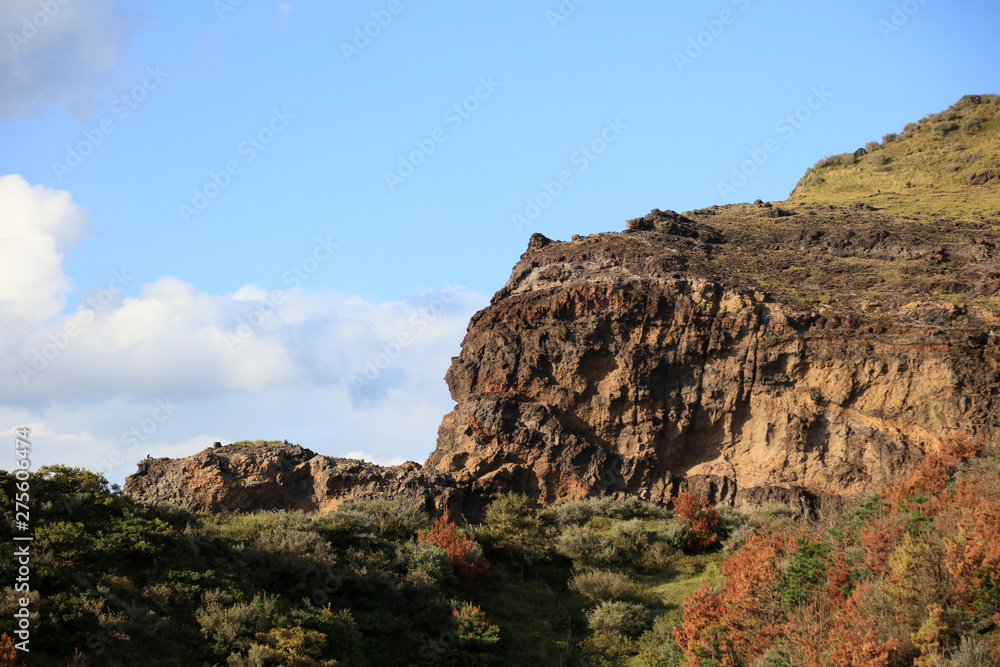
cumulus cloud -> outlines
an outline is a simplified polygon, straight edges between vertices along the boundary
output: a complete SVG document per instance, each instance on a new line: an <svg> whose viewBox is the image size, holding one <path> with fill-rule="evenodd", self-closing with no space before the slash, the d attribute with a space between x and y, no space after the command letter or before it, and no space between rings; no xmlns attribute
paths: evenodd
<svg viewBox="0 0 1000 667"><path fill-rule="evenodd" d="M214 440L289 439L327 455L363 455L371 460L423 459L432 447L437 425L452 404L442 376L456 353L471 314L488 300L452 279L402 300L379 302L335 290L311 291L300 288L269 290L249 284L228 295L212 295L170 275L141 285L134 297L121 292L131 279L126 270L111 270L115 277L106 287L88 291L72 310L64 309L70 284L61 267L65 248L84 237L90 228L86 210L73 203L69 194L30 186L19 176L0 177L0 220L5 220L0 260L23 263L0 276L0 326L5 332L0 362L9 372L0 376L0 427L29 425L46 444L38 453L39 463L69 463L106 471L119 484L143 456L177 456L195 453Z"/></svg>
<svg viewBox="0 0 1000 667"><path fill-rule="evenodd" d="M121 0L5 0L0 5L0 93L0 120L16 118L34 118L51 106L66 105L80 119L86 118L95 104L111 91L122 72L124 54L136 26L122 8Z"/></svg>
<svg viewBox="0 0 1000 667"><path fill-rule="evenodd" d="M15 321L36 325L64 309L66 294L72 286L62 271L62 262L67 247L78 242L91 232L90 215L86 208L72 202L69 193L30 185L19 175L0 176L0 218L3 222L0 232L0 264L9 278L0 281L0 316L6 324Z"/></svg>

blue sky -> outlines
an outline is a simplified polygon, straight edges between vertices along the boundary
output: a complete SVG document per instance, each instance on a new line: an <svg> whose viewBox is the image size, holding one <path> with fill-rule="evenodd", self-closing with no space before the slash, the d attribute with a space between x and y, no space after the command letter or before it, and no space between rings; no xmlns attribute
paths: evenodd
<svg viewBox="0 0 1000 667"><path fill-rule="evenodd" d="M427 457L440 419L453 405L442 378L472 316L504 282L535 230L555 238L622 229L625 220L658 208L682 211L716 203L784 199L806 168L825 155L851 150L972 93L1000 92L1000 5L967 1L792 3L729 0L701 3L565 1L449 4L421 0L327 3L223 0L158 4L109 0L11 0L0 9L0 302L1 331L0 434L27 423L34 428L36 463L65 462L103 470L119 484L144 455L190 455L215 440L286 438L330 455L351 454L382 462ZM739 188L719 188L770 140L773 149Z"/></svg>

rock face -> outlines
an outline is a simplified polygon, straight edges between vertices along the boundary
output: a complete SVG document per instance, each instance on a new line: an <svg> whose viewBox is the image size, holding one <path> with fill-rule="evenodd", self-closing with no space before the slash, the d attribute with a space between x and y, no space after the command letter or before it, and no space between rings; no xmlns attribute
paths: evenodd
<svg viewBox="0 0 1000 667"><path fill-rule="evenodd" d="M413 463L390 467L382 467L363 461L322 456L300 446L285 443L241 444L206 449L195 456L179 459L147 459L140 462L138 471L126 479L124 494L146 502L168 502L193 511L246 511L284 509L329 512L345 501L384 496L405 496L433 514L456 513L462 510L463 494L448 473L424 469Z"/></svg>
<svg viewBox="0 0 1000 667"><path fill-rule="evenodd" d="M427 467L450 473L467 492L467 507L475 509L501 492L527 492L545 504L600 494L632 495L664 503L685 487L743 509L774 499L808 507L825 498L849 496L875 489L901 474L914 459L958 432L995 437L1000 383L998 338L989 333L997 311L986 308L973 317L968 308L901 289L884 291L863 302L869 316L850 304L798 303L756 287L753 272L733 262L768 262L780 253L795 253L785 264L807 267L823 256L875 266L913 263L916 270L947 257L951 242L873 231L870 211L796 212L765 223L770 231L761 239L758 225L772 207L740 206L687 216L657 211L628 222L626 233L593 235L569 243L534 237L503 289L472 319L463 345L446 378L457 407L445 417ZM942 276L976 266L977 275L1000 268L981 260L996 247L992 238L951 267L932 269ZM825 290L858 299L854 273L846 272ZM968 298L994 298L1000 287L995 273ZM706 223L714 216L727 228L725 234Z"/></svg>

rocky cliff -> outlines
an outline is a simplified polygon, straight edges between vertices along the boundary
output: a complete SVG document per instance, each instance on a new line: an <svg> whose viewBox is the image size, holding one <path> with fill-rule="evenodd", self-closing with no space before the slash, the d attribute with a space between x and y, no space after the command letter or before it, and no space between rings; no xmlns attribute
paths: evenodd
<svg viewBox="0 0 1000 667"><path fill-rule="evenodd" d="M386 468L358 460L322 456L300 446L282 442L234 444L209 448L193 456L180 459L147 459L139 463L138 471L127 478L124 494L146 502L166 502L194 511L212 511L297 510L327 512L346 501L388 496L404 496L413 498L415 503L433 514L462 512L464 495L447 472L423 469L416 462Z"/></svg>
<svg viewBox="0 0 1000 667"><path fill-rule="evenodd" d="M1000 286L999 235L967 243L939 228L930 239L891 235L869 211L803 208L772 218L774 206L739 205L682 216L658 211L629 223L629 231L556 243L536 234L507 284L471 322L462 350L446 376L457 406L444 420L428 466L451 473L469 492L472 505L506 491L525 491L548 503L597 494L627 494L662 503L687 487L743 508L771 499L810 504L822 497L853 495L878 487L900 474L913 459L959 431L994 436L1000 342L990 331L998 322L993 301ZM899 289L863 290L882 262L886 271L923 274L929 265L936 280L956 280L972 271L960 303L923 294L917 277ZM814 272L844 297L840 304L791 297L811 279L791 281L782 289L768 290L757 277L798 271Z"/></svg>
<svg viewBox="0 0 1000 667"><path fill-rule="evenodd" d="M145 462L126 484L126 492L146 500L171 500L198 509L254 507L290 506L322 510L363 494L411 492L430 509L459 508L474 513L500 492L527 492L544 504L601 494L631 495L663 503L685 487L744 509L768 500L788 501L805 510L823 499L856 495L879 487L903 473L914 459L959 433L996 439L1000 402L1000 98L972 96L864 149L826 158L809 170L787 201L710 207L681 214L656 210L626 223L624 230L559 242L535 233L507 283L475 317L446 378L456 405L440 426L438 444L423 470L386 468L316 456L307 450L210 450L188 460Z"/></svg>

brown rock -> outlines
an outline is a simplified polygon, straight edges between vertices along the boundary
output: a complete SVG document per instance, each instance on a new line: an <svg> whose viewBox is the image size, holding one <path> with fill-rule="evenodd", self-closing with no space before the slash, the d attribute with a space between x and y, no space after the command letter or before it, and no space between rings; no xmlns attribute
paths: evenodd
<svg viewBox="0 0 1000 667"><path fill-rule="evenodd" d="M217 449L210 448L190 457L179 459L147 459L140 462L138 471L126 479L124 494L147 503L167 502L193 511L248 511L286 509L329 512L345 501L384 496L409 496L423 508L434 514L461 512L464 495L448 474L433 470L421 470L421 465L411 462L400 466L384 467L358 460L322 456L300 446L283 443L236 444Z"/></svg>
<svg viewBox="0 0 1000 667"><path fill-rule="evenodd" d="M665 504L681 488L693 488L717 501L746 508L773 499L813 508L818 501L868 492L900 476L914 459L958 431L994 435L1000 353L982 332L927 329L960 316L962 310L944 302L869 310L896 315L896 324L859 321L860 314L778 303L756 288L715 278L711 249L676 233L675 225L697 230L701 224L675 214L657 212L629 222L630 233L597 235L589 245L556 244L538 248L516 265L506 286L472 320L459 357L455 358L446 378L457 406L441 423L437 447L424 467L449 472L467 492L467 507L473 511L501 492L527 492L544 504L602 494L635 496ZM799 234L795 244L825 242L849 256L926 257L926 251L911 251L904 239L865 229L859 234L849 229L835 235Z"/></svg>

